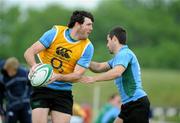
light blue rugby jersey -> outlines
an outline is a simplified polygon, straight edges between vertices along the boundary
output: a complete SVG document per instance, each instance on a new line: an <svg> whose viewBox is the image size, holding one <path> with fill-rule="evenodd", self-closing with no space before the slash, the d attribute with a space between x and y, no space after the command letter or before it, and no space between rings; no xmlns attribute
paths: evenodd
<svg viewBox="0 0 180 123"><path fill-rule="evenodd" d="M115 83L118 89L122 99L122 103L124 104L131 101L135 101L138 99L147 95L143 89L142 86L141 76L140 67L137 59L134 53L129 49L127 45L124 45L120 50L115 56L114 58L109 61L108 62L108 63L112 69L113 68L118 65L121 65L125 67L126 69L122 75L122 76L115 79Z"/></svg>
<svg viewBox="0 0 180 123"><path fill-rule="evenodd" d="M77 62L77 64L85 68L88 68L91 60L93 56L94 51L94 47L93 47L92 43L89 43L85 50L85 51L81 57ZM55 28L51 28L53 29L49 30L46 32L44 34L39 40L46 48L50 47L51 44L56 34L56 30ZM47 87L52 89L59 90L71 90L72 88L72 84L73 83L69 82L56 81L52 83L47 85ZM67 31L66 29L65 35L68 40L68 41L75 42L75 40L74 40L70 37L70 33L71 31L69 28Z"/></svg>

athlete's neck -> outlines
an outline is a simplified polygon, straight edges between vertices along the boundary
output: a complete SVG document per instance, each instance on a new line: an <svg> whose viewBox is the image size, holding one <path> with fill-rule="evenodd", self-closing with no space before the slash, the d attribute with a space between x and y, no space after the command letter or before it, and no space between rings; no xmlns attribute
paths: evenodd
<svg viewBox="0 0 180 123"><path fill-rule="evenodd" d="M67 36L70 40L71 41L75 42L78 41L71 37L71 35L72 29L67 29L67 34L66 34Z"/></svg>
<svg viewBox="0 0 180 123"><path fill-rule="evenodd" d="M70 37L74 40L79 40L79 37L77 33L76 29L72 28L70 33Z"/></svg>
<svg viewBox="0 0 180 123"><path fill-rule="evenodd" d="M120 44L116 46L114 53L117 54L124 45Z"/></svg>

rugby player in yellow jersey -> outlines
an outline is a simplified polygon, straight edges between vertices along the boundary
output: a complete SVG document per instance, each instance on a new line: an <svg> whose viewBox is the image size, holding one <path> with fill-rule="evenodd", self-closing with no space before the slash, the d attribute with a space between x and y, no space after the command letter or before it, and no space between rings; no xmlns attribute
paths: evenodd
<svg viewBox="0 0 180 123"><path fill-rule="evenodd" d="M52 65L54 73L51 79L49 84L45 87L35 88L31 97L32 119L33 123L47 123L48 115L50 111L52 122L55 123L69 123L72 114L73 98L71 90L72 88L72 82L81 78L85 72L86 69L88 68L94 52L94 49L92 44L88 38L89 34L92 32L94 19L92 14L88 12L84 11L74 11L67 26L63 26L59 25L55 26L51 29L44 33L44 35L36 42L26 50L24 56L27 62L30 67L30 72L34 71L38 64L35 60L35 55L38 55L40 62Z"/></svg>

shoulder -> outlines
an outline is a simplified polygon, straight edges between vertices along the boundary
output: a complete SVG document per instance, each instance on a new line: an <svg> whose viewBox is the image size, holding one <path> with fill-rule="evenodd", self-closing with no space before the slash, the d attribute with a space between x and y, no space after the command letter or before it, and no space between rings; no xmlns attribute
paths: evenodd
<svg viewBox="0 0 180 123"><path fill-rule="evenodd" d="M90 41L87 46L88 49L90 50L94 50L94 47L92 43Z"/></svg>
<svg viewBox="0 0 180 123"><path fill-rule="evenodd" d="M132 57L134 53L132 52L133 51L128 48L127 48L125 49L124 49L118 52L116 56L117 57L124 57L124 56L128 57Z"/></svg>
<svg viewBox="0 0 180 123"><path fill-rule="evenodd" d="M94 53L94 47L91 42L86 46L84 53L82 54L84 55L88 55L91 59Z"/></svg>
<svg viewBox="0 0 180 123"><path fill-rule="evenodd" d="M57 31L55 28L53 28L45 32L41 38L38 40L47 48L50 46L54 39L56 35Z"/></svg>
<svg viewBox="0 0 180 123"><path fill-rule="evenodd" d="M55 28L53 28L48 30L44 33L48 36L57 34L56 33L57 29Z"/></svg>
<svg viewBox="0 0 180 123"><path fill-rule="evenodd" d="M84 53L82 54L91 54L92 53L93 55L94 51L94 47L92 43L90 41L86 46L84 50Z"/></svg>

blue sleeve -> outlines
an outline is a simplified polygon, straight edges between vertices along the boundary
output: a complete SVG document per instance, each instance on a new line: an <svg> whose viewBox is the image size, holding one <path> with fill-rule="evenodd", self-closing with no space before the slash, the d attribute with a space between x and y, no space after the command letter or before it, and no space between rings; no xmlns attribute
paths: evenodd
<svg viewBox="0 0 180 123"><path fill-rule="evenodd" d="M79 60L78 60L77 64L83 67L88 68L94 53L94 48L92 44L91 42L90 45L89 43L85 50L83 54Z"/></svg>
<svg viewBox="0 0 180 123"><path fill-rule="evenodd" d="M132 58L132 55L126 52L121 52L119 53L114 57L113 62L113 67L118 66L116 65L121 65L125 67L126 69L128 65Z"/></svg>
<svg viewBox="0 0 180 123"><path fill-rule="evenodd" d="M113 59L112 59L108 61L109 66L112 68L113 64Z"/></svg>
<svg viewBox="0 0 180 123"><path fill-rule="evenodd" d="M50 47L51 44L56 34L56 30L57 29L53 28L44 33L42 37L41 36L39 40L46 48Z"/></svg>
<svg viewBox="0 0 180 123"><path fill-rule="evenodd" d="M106 112L102 118L102 123L107 123L111 121L111 120L116 118L120 112L121 111L117 108L115 107L113 108L112 108L108 111Z"/></svg>

